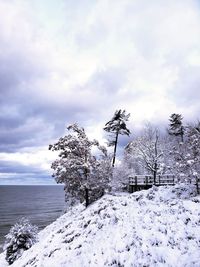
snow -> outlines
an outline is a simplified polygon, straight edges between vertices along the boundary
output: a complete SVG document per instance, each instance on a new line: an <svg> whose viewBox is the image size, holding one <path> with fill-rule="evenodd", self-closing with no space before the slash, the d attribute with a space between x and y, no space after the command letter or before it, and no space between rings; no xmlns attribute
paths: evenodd
<svg viewBox="0 0 200 267"><path fill-rule="evenodd" d="M69 211L39 233L39 242L23 254L22 257L13 263L12 267L65 267L112 266L159 267L163 266L170 267L200 267L200 197L195 195L195 188L190 185L175 185L177 186L155 187L145 191L136 192L132 194L120 194L106 195L86 209L81 205L77 206ZM0 254L0 266L4 267L8 266L4 259L6 255Z"/></svg>

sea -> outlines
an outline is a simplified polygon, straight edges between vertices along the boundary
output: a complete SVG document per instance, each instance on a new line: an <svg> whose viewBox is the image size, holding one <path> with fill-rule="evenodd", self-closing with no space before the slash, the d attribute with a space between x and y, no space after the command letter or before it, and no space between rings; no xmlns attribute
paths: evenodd
<svg viewBox="0 0 200 267"><path fill-rule="evenodd" d="M12 226L23 217L28 218L31 223L38 226L39 230L43 229L44 227L48 225L64 213L65 205L64 187L59 185L46 185L14 186L15 185L10 186L2 185L0 188L0 254L3 250L3 245L5 241L5 236L9 231Z"/></svg>

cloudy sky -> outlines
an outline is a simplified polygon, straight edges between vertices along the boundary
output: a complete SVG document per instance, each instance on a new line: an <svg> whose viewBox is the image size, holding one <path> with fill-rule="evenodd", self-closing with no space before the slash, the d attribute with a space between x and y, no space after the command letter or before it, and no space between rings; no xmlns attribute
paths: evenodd
<svg viewBox="0 0 200 267"><path fill-rule="evenodd" d="M66 132L66 125L76 122L83 126L91 137L95 137L103 141L103 134L102 127L111 117L116 109L125 109L131 113L129 128L133 131L147 120L167 125L171 113L181 113L186 121L199 119L200 107L199 103L200 97L200 0L52 0L0 0L0 184L50 184L54 183L51 173L50 165L55 156L53 152L48 151L48 145L54 142Z"/></svg>

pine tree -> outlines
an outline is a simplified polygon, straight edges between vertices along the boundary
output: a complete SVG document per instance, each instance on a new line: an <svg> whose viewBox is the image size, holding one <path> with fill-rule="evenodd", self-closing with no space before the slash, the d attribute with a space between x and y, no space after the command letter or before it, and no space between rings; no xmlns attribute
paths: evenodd
<svg viewBox="0 0 200 267"><path fill-rule="evenodd" d="M59 151L59 158L53 162L51 167L54 171L53 175L57 183L64 183L65 185L66 199L70 205L74 205L78 202L85 202L87 208L90 202L89 195L89 190L94 190L94 185L101 187L103 183L105 188L107 181L105 178L104 182L99 176L100 169L97 170L97 163L102 160L96 158L92 153L92 148L96 147L106 159L107 155L107 151L105 147L100 146L97 140L89 140L85 132L84 128L79 127L77 124L73 124L66 128L72 133L60 138L58 142L53 145L49 145L49 149L53 151Z"/></svg>
<svg viewBox="0 0 200 267"><path fill-rule="evenodd" d="M121 109L116 111L112 119L106 123L104 128L103 129L108 132L111 133L114 138L110 139L108 145L110 146L114 146L114 150L113 157L112 165L114 168L115 163L117 146L118 142L118 138L120 134L123 135L130 135L130 131L126 126L126 120L127 122L131 114L126 114L126 111L124 110L122 111Z"/></svg>
<svg viewBox="0 0 200 267"><path fill-rule="evenodd" d="M21 220L12 227L11 228L9 232L6 236L6 240L4 246L4 250L6 250L6 260L10 265L21 256L24 251L29 249L33 244L37 242L37 238L38 230L37 226L33 226L29 221L27 218L22 218Z"/></svg>
<svg viewBox="0 0 200 267"><path fill-rule="evenodd" d="M184 129L182 122L183 118L180 114L177 114L173 113L170 117L169 122L170 120L169 129L168 131L170 135L179 136L181 137L181 140L183 143Z"/></svg>

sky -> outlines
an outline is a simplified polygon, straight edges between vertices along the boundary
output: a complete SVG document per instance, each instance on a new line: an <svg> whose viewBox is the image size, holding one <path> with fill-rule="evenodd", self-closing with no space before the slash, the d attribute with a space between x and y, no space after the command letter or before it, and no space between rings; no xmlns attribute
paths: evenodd
<svg viewBox="0 0 200 267"><path fill-rule="evenodd" d="M75 122L84 127L90 138L95 138L104 143L106 137L102 129L117 109L124 109L132 115L127 125L133 133L147 121L167 126L169 117L173 113L183 114L184 122L199 120L200 110L200 0L194 0L83 0L0 0L0 185L7 184L55 184L54 180L51 176L51 163L57 156L52 151L48 151L48 145L56 142L59 138L67 133L66 126ZM122 138L120 142L121 146L131 139Z"/></svg>

